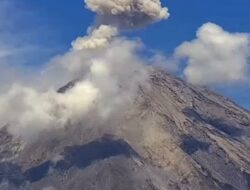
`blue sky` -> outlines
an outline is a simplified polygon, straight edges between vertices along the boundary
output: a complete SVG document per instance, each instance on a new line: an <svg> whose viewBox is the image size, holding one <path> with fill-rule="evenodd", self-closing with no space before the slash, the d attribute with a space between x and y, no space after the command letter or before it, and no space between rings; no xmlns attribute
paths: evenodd
<svg viewBox="0 0 250 190"><path fill-rule="evenodd" d="M25 63L32 67L37 67L44 63L56 54L61 54L69 49L71 43L77 36L84 35L88 26L93 22L94 14L84 8L83 0L17 0L13 0L15 6L11 16L10 22L14 22L14 26L7 30L14 36L14 40L18 41L20 37L31 44L39 48L32 48L35 56L25 58ZM125 34L130 37L140 37L148 47L162 51L165 55L171 55L176 47L180 45L183 41L189 41L195 38L195 34L198 28L203 24L207 22L212 22L219 25L229 32L239 32L250 33L250 13L249 9L250 5L250 0L191 0L187 1L183 0L166 0L161 2L168 7L171 15L169 19L155 24L143 29ZM215 90L229 97L245 108L250 109L250 87L246 85L211 87Z"/></svg>

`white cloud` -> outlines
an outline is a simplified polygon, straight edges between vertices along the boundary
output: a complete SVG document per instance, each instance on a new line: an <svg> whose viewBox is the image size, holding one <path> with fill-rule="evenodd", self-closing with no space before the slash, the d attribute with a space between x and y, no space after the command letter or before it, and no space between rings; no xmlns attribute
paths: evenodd
<svg viewBox="0 0 250 190"><path fill-rule="evenodd" d="M215 24L211 23L205 23L197 32L197 39L189 42L185 42L179 46L176 50L175 55L179 58L187 58L187 66L184 70L184 74L187 80L192 83L196 84L207 85L215 84L232 83L242 81L247 78L249 66L248 65L248 59L250 54L250 50L249 46L250 42L249 34L241 33L231 33L224 30L219 26Z"/></svg>

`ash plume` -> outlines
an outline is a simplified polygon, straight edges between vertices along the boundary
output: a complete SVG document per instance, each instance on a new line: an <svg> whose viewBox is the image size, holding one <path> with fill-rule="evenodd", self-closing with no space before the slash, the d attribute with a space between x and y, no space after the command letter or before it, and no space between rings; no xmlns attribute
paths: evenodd
<svg viewBox="0 0 250 190"><path fill-rule="evenodd" d="M99 0L85 0L86 7L92 11L97 13L97 24L106 24L118 26L119 28L128 29L144 27L145 26L164 19L167 19L169 16L168 8L162 6L160 0L105 0L107 1Z"/></svg>
<svg viewBox="0 0 250 190"><path fill-rule="evenodd" d="M75 40L72 44L73 49L77 50L86 49L93 49L107 46L107 45L112 38L118 34L118 29L115 27L110 26L106 25L102 25L93 31L89 32L89 35L84 37L80 37Z"/></svg>

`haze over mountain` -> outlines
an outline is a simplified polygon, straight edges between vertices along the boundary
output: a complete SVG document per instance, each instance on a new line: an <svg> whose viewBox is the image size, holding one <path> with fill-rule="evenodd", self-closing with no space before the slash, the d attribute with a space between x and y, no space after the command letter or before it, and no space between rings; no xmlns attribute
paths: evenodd
<svg viewBox="0 0 250 190"><path fill-rule="evenodd" d="M170 17L168 9L162 6L160 0L131 0L119 1L85 0L85 7L97 14L94 24L88 28L87 35L74 40L69 51L52 59L39 74L30 75L28 81L20 74L14 83L1 94L0 99L0 190L81 190L108 190L112 189L121 190L136 189L147 190L184 190L188 189L227 190L250 190L250 112L241 108L231 101L199 85L206 85L231 82L248 81L249 34L228 32L216 24L206 22L197 32L197 39L179 45L171 57L164 56L159 51L150 56L144 56L147 49L140 40L125 38L122 33L140 29ZM186 58L188 66L183 74L187 82L174 76L165 70L174 70L182 60ZM9 64L4 64L7 72Z"/></svg>

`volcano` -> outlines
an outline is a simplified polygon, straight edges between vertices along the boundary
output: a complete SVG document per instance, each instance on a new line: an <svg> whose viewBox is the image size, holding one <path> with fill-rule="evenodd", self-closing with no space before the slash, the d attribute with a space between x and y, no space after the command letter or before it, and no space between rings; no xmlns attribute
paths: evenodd
<svg viewBox="0 0 250 190"><path fill-rule="evenodd" d="M8 134L7 126L0 131L0 190L122 190L231 190L250 190L250 113L229 100L203 87L194 86L161 70L151 68L148 82L139 86L137 96L122 114L104 123L98 123L89 121L73 126L69 126L44 134L37 140L24 146L21 141ZM63 93L73 86L76 80L58 90L58 93Z"/></svg>

